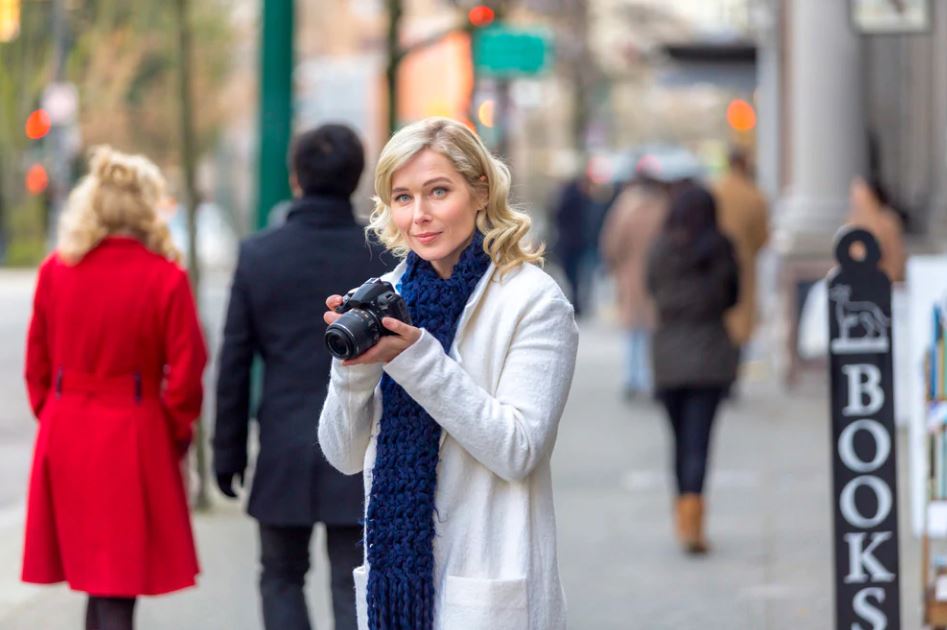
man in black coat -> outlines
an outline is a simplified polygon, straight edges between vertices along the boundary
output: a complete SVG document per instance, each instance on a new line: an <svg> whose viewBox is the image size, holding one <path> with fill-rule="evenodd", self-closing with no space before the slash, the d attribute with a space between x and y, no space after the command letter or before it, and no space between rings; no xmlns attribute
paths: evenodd
<svg viewBox="0 0 947 630"><path fill-rule="evenodd" d="M294 199L284 225L253 236L242 242L232 285L219 362L215 431L213 439L214 467L218 485L224 494L235 498L234 483L242 483L248 461L247 448L249 419L253 414L259 423L259 449L247 511L259 522L262 569L260 583L264 621L267 630L310 629L303 587L309 567L309 547L313 524L320 521L326 525L336 630L356 629L352 570L362 563L360 520L363 516L363 490L361 476L345 477L325 461L317 442L317 423L326 394L331 358L324 345L326 297L344 292L386 271L391 262L378 245L367 245L363 229L356 223L350 200L364 168L364 150L353 130L341 125L326 125L298 136L290 153ZM263 366L262 398L254 415L250 410L251 368L255 354L261 357Z"/></svg>

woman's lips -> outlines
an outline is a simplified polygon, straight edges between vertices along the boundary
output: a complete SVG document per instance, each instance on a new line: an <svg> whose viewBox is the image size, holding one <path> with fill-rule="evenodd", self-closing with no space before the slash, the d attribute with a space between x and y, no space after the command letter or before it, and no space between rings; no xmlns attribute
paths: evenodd
<svg viewBox="0 0 947 630"><path fill-rule="evenodd" d="M417 234L414 238L422 244L426 245L431 243L440 235L439 231L438 233L427 233Z"/></svg>

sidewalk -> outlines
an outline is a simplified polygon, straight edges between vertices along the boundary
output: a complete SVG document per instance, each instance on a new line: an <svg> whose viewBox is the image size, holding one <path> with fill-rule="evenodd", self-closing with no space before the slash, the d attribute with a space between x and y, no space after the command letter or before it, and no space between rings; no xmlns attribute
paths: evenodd
<svg viewBox="0 0 947 630"><path fill-rule="evenodd" d="M144 630L257 630L262 628L256 586L256 559L258 551L254 522L244 515L237 506L217 499L213 513L195 516L194 522L202 568L198 588L165 597L141 599L136 614L137 626ZM83 627L85 596L68 590L65 586L44 587L18 584L16 580L20 562L21 528L17 526L15 533L7 529L0 540L0 567L0 630L74 630ZM326 572L320 571L310 575L309 593L315 627L321 630L330 628L327 596L328 585ZM323 543L320 536L313 545L316 550Z"/></svg>
<svg viewBox="0 0 947 630"><path fill-rule="evenodd" d="M809 384L789 397L760 364L751 364L739 402L726 405L715 432L708 500L711 555L696 559L683 556L672 539L668 437L661 409L646 400L625 404L619 397L621 334L599 322L582 325L579 362L572 394L560 431L554 463L561 573L569 604L570 628L577 630L681 629L722 630L829 630L833 625L829 421L824 386ZM256 590L256 538L254 524L236 506L217 499L213 513L194 517L204 572L198 588L179 595L144 600L137 614L141 630L248 630L261 628ZM0 519L0 630L61 630L79 628L84 598L61 587L43 588L17 584L22 515ZM911 538L906 523L906 461L902 454L900 485L902 527L901 575L903 628L919 628L919 542ZM329 630L326 574L318 570L308 584L316 630Z"/></svg>

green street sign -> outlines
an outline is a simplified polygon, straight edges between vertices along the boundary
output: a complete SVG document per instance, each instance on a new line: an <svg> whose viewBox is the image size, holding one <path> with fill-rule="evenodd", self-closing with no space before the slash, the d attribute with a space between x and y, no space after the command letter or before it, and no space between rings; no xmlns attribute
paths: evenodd
<svg viewBox="0 0 947 630"><path fill-rule="evenodd" d="M482 75L503 78L535 75L545 71L551 60L551 52L550 37L546 31L534 29L515 29L501 25L497 25L475 31L473 40L474 62L477 72Z"/></svg>

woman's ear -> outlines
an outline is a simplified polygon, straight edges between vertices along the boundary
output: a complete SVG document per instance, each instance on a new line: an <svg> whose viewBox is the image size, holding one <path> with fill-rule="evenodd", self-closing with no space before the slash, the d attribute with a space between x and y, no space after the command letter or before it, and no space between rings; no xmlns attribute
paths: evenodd
<svg viewBox="0 0 947 630"><path fill-rule="evenodd" d="M475 207L478 212L485 210L489 200L489 191L487 187L480 188L478 187L475 191L474 199L475 201Z"/></svg>

